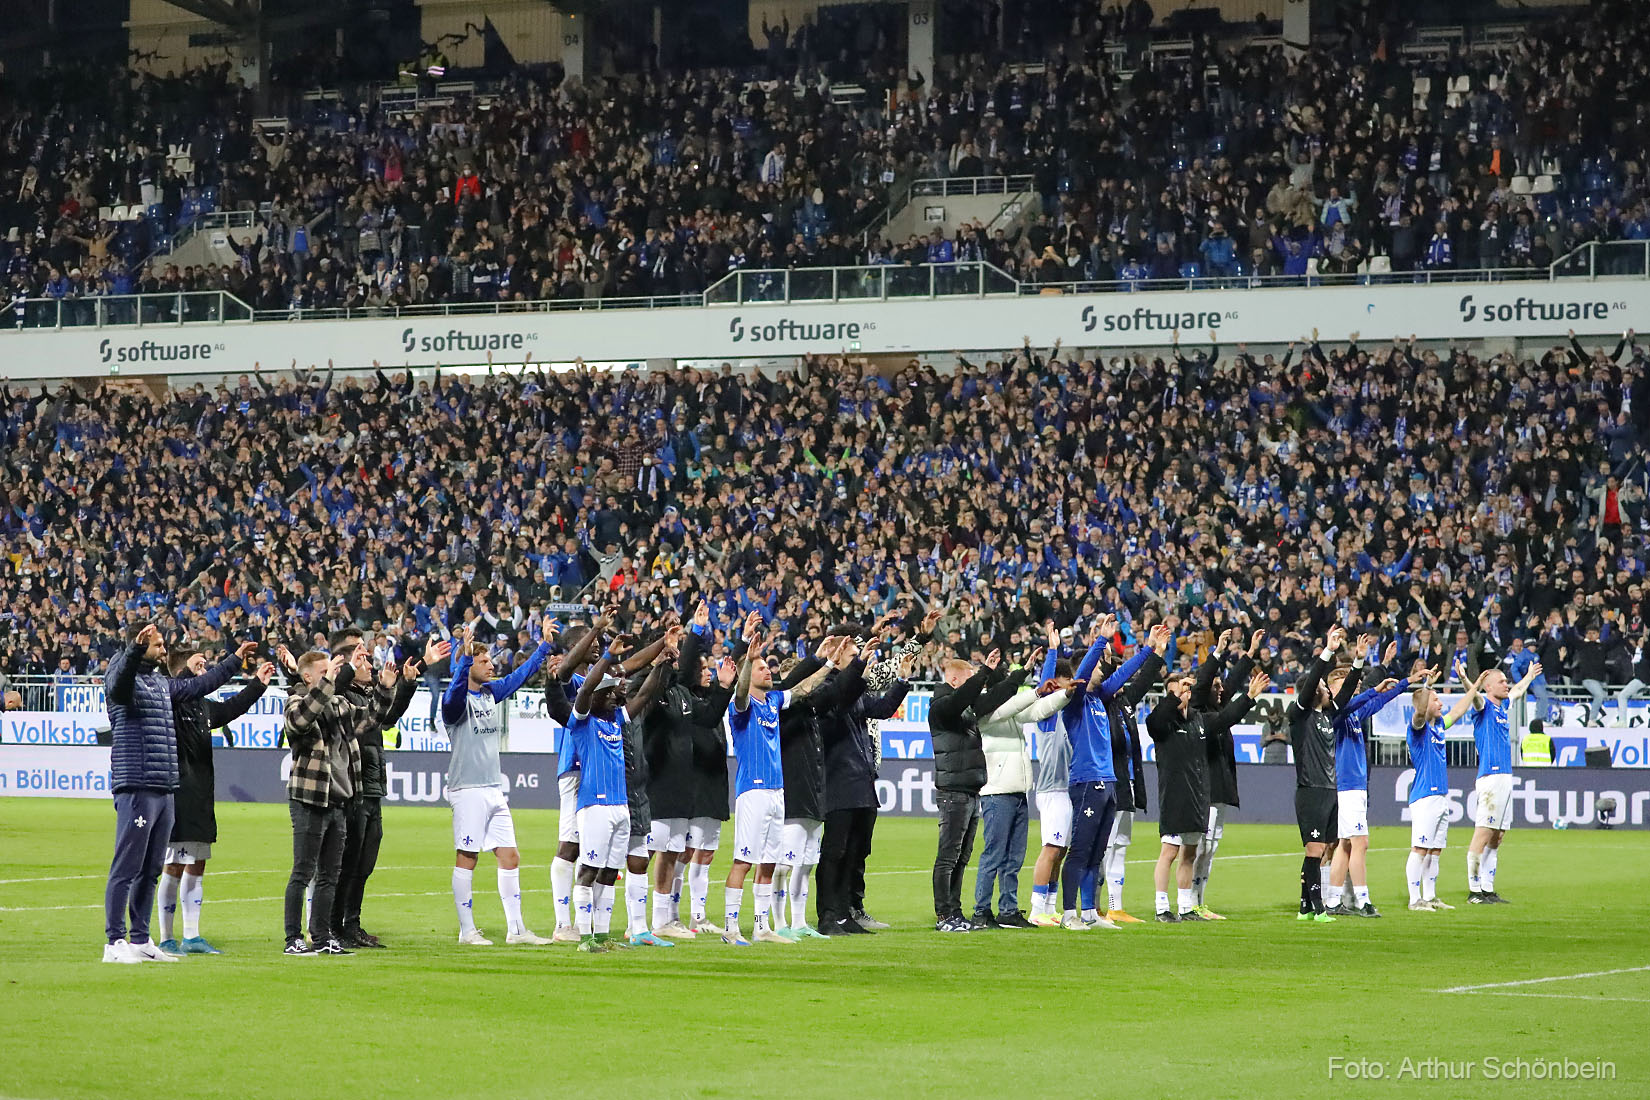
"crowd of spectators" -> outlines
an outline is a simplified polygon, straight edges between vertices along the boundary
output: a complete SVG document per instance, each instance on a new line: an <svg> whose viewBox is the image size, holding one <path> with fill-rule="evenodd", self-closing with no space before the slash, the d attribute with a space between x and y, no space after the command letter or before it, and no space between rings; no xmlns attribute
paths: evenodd
<svg viewBox="0 0 1650 1100"><path fill-rule="evenodd" d="M1398 30L1337 35L1301 54L1244 38L1192 38L1189 56L1107 52L1107 42L1137 40L1152 14L1138 4L963 5L943 39L955 50L935 73L909 74L874 19L852 29L780 25L749 69L636 72L572 82L521 69L494 81L492 96L401 114L370 94L297 109L285 134L258 131L252 94L224 67L163 79L91 70L0 91L0 250L12 297L76 298L134 291L229 290L258 309L381 308L419 303L694 295L736 269L992 261L1025 281L1139 282L1190 275L1350 275L1377 252L1395 269L1536 269L1589 240L1650 240L1644 181L1650 132L1650 31L1623 0L1603 0L1581 18L1541 25L1510 49L1405 60ZM903 182L919 177L1029 174L1041 204L1006 234L961 225L943 237L884 240L881 217ZM239 261L179 270L148 256L158 240L205 211L253 210L255 227L233 233ZM137 222L107 222L99 212L119 204L154 212ZM1551 173L1556 190L1538 195L1514 184ZM2 323L36 323L20 303ZM850 76L864 95L832 94Z"/></svg>
<svg viewBox="0 0 1650 1100"><path fill-rule="evenodd" d="M161 398L134 384L0 393L0 668L11 674L96 673L132 619L160 614L202 644L266 634L299 652L330 629L357 623L382 647L473 621L504 667L533 647L538 610L564 603L614 604L624 624L642 628L707 601L720 625L756 609L803 653L832 625L900 609L944 611L929 658L1034 644L1050 621L1080 637L1101 611L1117 613L1130 640L1164 616L1176 621L1185 662L1199 660L1224 624L1266 630L1264 665L1283 686L1332 621L1375 632L1405 660L1483 667L1533 645L1554 679L1646 680L1647 558L1650 554L1644 451L1650 419L1644 351L1633 339L1589 351L1574 342L1528 358L1398 342L1323 346L1314 338L1277 355L1217 347L1096 358L1028 347L982 361L876 371L855 360L811 359L789 374L492 371L483 376L304 373L181 387Z"/></svg>

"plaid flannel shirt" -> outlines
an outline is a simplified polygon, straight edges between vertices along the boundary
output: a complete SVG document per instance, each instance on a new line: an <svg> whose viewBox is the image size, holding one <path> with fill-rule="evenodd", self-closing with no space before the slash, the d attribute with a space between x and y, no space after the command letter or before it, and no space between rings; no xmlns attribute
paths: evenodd
<svg viewBox="0 0 1650 1100"><path fill-rule="evenodd" d="M291 748L293 763L288 783L289 799L324 808L330 805L331 788L332 740L341 737L347 739L352 789L360 790L362 779L362 762L357 736L376 727L381 730L394 704L394 691L385 689L374 680L372 697L368 706L354 705L336 693L335 683L324 679L300 697L289 699L285 715L285 737Z"/></svg>

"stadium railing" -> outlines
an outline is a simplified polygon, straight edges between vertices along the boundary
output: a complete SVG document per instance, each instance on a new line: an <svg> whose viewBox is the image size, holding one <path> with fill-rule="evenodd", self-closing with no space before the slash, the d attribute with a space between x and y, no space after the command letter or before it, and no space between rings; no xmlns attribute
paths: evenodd
<svg viewBox="0 0 1650 1100"><path fill-rule="evenodd" d="M0 329L95 328L361 318L404 318L701 307L739 304L1002 297L1075 293L1229 290L1324 286L1493 283L1650 278L1650 240L1585 244L1546 268L1435 269L1407 272L1366 271L1356 274L1255 275L1194 273L1170 279L1023 281L987 262L743 270L730 272L703 292L619 298L544 299L259 310L226 291L195 291L145 295L33 298L13 302L10 313L0 310Z"/></svg>

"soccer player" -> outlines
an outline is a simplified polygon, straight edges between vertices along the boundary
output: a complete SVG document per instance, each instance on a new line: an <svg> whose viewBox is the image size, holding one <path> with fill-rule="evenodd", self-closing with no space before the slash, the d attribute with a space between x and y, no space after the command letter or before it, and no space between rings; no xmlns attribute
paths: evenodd
<svg viewBox="0 0 1650 1100"><path fill-rule="evenodd" d="M1328 911L1368 918L1381 916L1371 900L1367 882L1368 816L1368 766L1365 722L1394 698L1410 690L1410 680L1387 678L1374 688L1358 693L1335 719L1334 728L1336 763L1338 839L1332 852L1331 893L1324 901ZM1359 639L1359 652L1367 652L1375 640L1367 634ZM1342 903L1347 877L1351 877L1353 896L1351 903ZM1431 670L1423 670L1420 677L1430 684Z"/></svg>
<svg viewBox="0 0 1650 1100"><path fill-rule="evenodd" d="M654 868L653 935L667 939L693 939L697 934L681 923L679 909L681 878L688 865L687 844L693 814L696 777L693 755L697 728L720 725L730 701L736 670L730 661L714 666L696 657L691 662L684 658L691 634L680 636L683 648L675 676L668 676L660 702L649 713L643 726L643 746L647 763L649 803L652 815L647 844L657 861ZM722 768L725 803L726 764ZM690 662L694 675L689 680Z"/></svg>
<svg viewBox="0 0 1650 1100"><path fill-rule="evenodd" d="M1131 841L1135 815L1148 810L1148 794L1145 779L1142 742L1135 710L1161 674L1162 658L1147 646L1149 655L1146 662L1118 696L1107 702L1113 737L1113 758L1124 770L1114 788L1118 808L1102 862L1102 871L1106 879L1108 902L1105 918L1116 924L1141 923L1140 919L1128 914L1123 904L1127 851Z"/></svg>
<svg viewBox="0 0 1650 1100"><path fill-rule="evenodd" d="M710 866L718 849L723 823L729 819L728 739L726 729L726 708L713 722L692 725L692 757L693 771L691 807L683 871L690 899L688 930L721 937L724 930L708 918ZM684 679L690 682L703 680L704 654L712 639L707 610L704 615L696 614L683 641L680 666ZM722 682L724 667L732 671L729 688L736 682L738 670L733 661L718 662L718 683ZM672 894L680 894L680 882L673 884Z"/></svg>
<svg viewBox="0 0 1650 1100"><path fill-rule="evenodd" d="M647 712L622 723L623 743L630 832L625 870L626 932L630 946L674 947L673 943L652 934L648 924L648 891L653 854L650 833L653 816L649 791L651 776L643 739L644 719L658 708L648 708ZM662 694L677 655L681 627L675 625L637 652L631 660L647 660L650 667L646 676L658 676L657 694ZM626 694L634 695L642 683L630 684Z"/></svg>
<svg viewBox="0 0 1650 1100"><path fill-rule="evenodd" d="M173 720L177 735L179 786L174 799L174 820L159 887L162 935L161 950L174 954L220 954L219 950L200 936L200 920L204 897L202 879L217 836L211 732L245 714L265 692L274 672L273 663L261 662L252 680L238 694L222 702L202 697L173 701ZM206 655L195 649L169 653L168 667L171 677L199 678L207 673ZM175 918L181 896L183 911L183 942L175 936ZM226 742L233 747L233 736L225 729Z"/></svg>
<svg viewBox="0 0 1650 1100"><path fill-rule="evenodd" d="M165 676L166 647L156 623L149 623L128 631L127 646L112 657L105 680L106 702L112 732L111 773L117 822L116 839L105 896L106 943L103 962L133 964L148 961L177 961L150 940L149 927L157 881L163 868L174 815L174 795L179 783L173 715L175 703L203 697L225 684L256 646L244 641L233 654L201 676L183 680Z"/></svg>
<svg viewBox="0 0 1650 1100"><path fill-rule="evenodd" d="M1496 667L1483 672L1474 686L1472 697L1474 738L1480 762L1475 789L1475 828L1466 857L1470 904L1506 903L1494 889L1499 849L1513 818L1511 799L1513 786L1511 733L1508 714L1509 700L1522 697L1542 671L1541 663L1535 661L1516 684L1511 684L1505 672Z"/></svg>
<svg viewBox="0 0 1650 1100"><path fill-rule="evenodd" d="M573 718L568 727L568 740L581 765L578 808L581 857L573 893L580 952L599 953L630 944L609 939L616 879L629 860L631 828L625 761L625 723L644 718L661 691L664 666L675 657L668 649L659 651L653 667L627 708L623 680L608 673L629 649L625 638L614 638L581 684L573 704Z"/></svg>
<svg viewBox="0 0 1650 1100"><path fill-rule="evenodd" d="M1223 916L1205 904L1204 897L1214 857L1222 837L1226 811L1238 807L1237 771L1232 726L1245 715L1240 714L1227 721L1221 721L1221 703L1237 695L1240 687L1252 672L1265 632L1257 630L1251 638L1250 648L1220 674L1225 654L1231 646L1241 643L1241 631L1233 627L1225 632L1208 659L1216 663L1217 677L1211 685L1209 703L1213 709L1205 714L1206 748L1209 754L1210 809L1207 826L1198 845L1192 877L1194 912L1205 920L1225 920Z"/></svg>
<svg viewBox="0 0 1650 1100"><path fill-rule="evenodd" d="M546 617L545 638L514 671L498 679L487 646L473 641L474 624L459 633L462 645L453 663L451 680L441 699L442 718L452 745L447 781L447 798L452 808L455 855L452 890L459 923L459 944L475 946L492 946L474 923L472 885L479 852L492 851L497 865L497 887L507 922L506 943L544 945L553 942L532 932L524 923L521 906L520 859L507 794L508 784L500 765L501 718L498 706L537 673L550 651L555 622Z"/></svg>
<svg viewBox="0 0 1650 1100"><path fill-rule="evenodd" d="M571 626L561 638L566 650L554 663L547 678L543 705L558 726L554 747L557 758L559 807L558 820L558 846L551 865L551 877L556 926L553 943L579 943L572 914L572 894L580 848L577 827L577 804L580 773L577 758L567 734L567 728L572 719L572 701L603 632L611 626L611 619L603 616L595 619L591 626Z"/></svg>
<svg viewBox="0 0 1650 1100"><path fill-rule="evenodd" d="M1061 865L1070 842L1072 815L1069 787L1071 747L1062 712L1038 722L1036 737L1038 768L1034 785L1034 793L1038 811L1041 846L1034 868L1030 923L1041 927L1057 927L1061 921L1056 915L1056 897ZM1069 692L1073 685L1072 666L1069 660L1057 658L1061 635L1051 626L1041 676L1040 692Z"/></svg>
<svg viewBox="0 0 1650 1100"><path fill-rule="evenodd" d="M1152 648L1165 648L1172 635L1163 623L1153 627L1146 644L1107 677L1098 660L1116 631L1116 618L1103 616L1095 642L1081 666L1064 713L1072 744L1069 790L1073 814L1072 836L1061 880L1063 909L1062 928L1080 932L1096 927L1116 930L1116 924L1098 915L1096 895L1100 864L1113 827L1116 775L1112 754L1112 732L1106 706L1146 664Z"/></svg>
<svg viewBox="0 0 1650 1100"><path fill-rule="evenodd" d="M1296 769L1295 809L1303 850L1300 907L1297 919L1332 923L1336 918L1328 913L1322 891L1325 873L1322 869L1325 854L1337 838L1337 800L1333 721L1351 700L1357 686L1357 678L1349 674L1361 664L1361 657L1352 668L1342 667L1331 672L1331 664L1345 643L1345 629L1338 625L1329 630L1324 650L1315 657L1297 684L1296 696L1287 710Z"/></svg>
<svg viewBox="0 0 1650 1100"><path fill-rule="evenodd" d="M1409 890L1409 909L1416 911L1446 910L1455 908L1437 896L1436 889L1441 853L1445 846L1449 818L1445 731L1464 716L1474 697L1474 685L1468 682L1465 668L1457 662L1455 678L1469 688L1446 715L1441 698L1428 682L1417 691L1407 744L1414 773L1409 792L1409 805L1412 822L1412 850L1405 864Z"/></svg>
<svg viewBox="0 0 1650 1100"><path fill-rule="evenodd" d="M767 640L760 635L761 616L753 611L742 634L746 649L741 661L727 723L737 761L735 788L735 856L725 883L723 943L748 947L751 942L794 943L771 928L768 921L771 906L773 874L779 858L784 816L784 799L779 720L780 713L818 688L833 667L826 663L790 691L775 690L771 670L761 656ZM756 867L754 894L756 904L752 942L741 937L739 920L745 880L752 866Z"/></svg>

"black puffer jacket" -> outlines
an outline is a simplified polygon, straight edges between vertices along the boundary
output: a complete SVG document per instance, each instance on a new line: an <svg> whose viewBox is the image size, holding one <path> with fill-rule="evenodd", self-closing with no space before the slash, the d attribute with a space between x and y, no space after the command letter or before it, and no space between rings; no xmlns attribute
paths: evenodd
<svg viewBox="0 0 1650 1100"><path fill-rule="evenodd" d="M826 791L825 809L827 813L847 809L876 808L879 804L875 785L877 770L869 728L870 722L891 718L906 697L910 684L896 679L891 689L880 695L863 694L845 706L821 716L820 728L825 747Z"/></svg>
<svg viewBox="0 0 1650 1100"><path fill-rule="evenodd" d="M174 703L180 781L175 797L174 820L170 839L175 842L215 843L217 837L215 814L215 772L212 754L211 731L228 724L248 712L266 690L266 684L254 678L234 696L224 701L197 698Z"/></svg>
<svg viewBox="0 0 1650 1100"><path fill-rule="evenodd" d="M826 715L851 704L864 690L864 664L857 657L844 668L830 672L822 684L810 695L795 702L780 713L780 728L786 819L824 820L826 805L826 779L825 748L821 727ZM800 683L819 669L821 663L816 657L800 662L787 679L788 686Z"/></svg>
<svg viewBox="0 0 1650 1100"><path fill-rule="evenodd" d="M956 688L944 683L936 690L930 704L929 719L935 764L935 785L938 790L977 795L987 780L987 766L974 705L993 678L991 670L982 667Z"/></svg>
<svg viewBox="0 0 1650 1100"><path fill-rule="evenodd" d="M386 777L384 756L385 742L382 729L367 729L358 734L357 739L361 753L362 769L361 785L358 794L363 797L383 798L386 794ZM393 729L406 710L416 690L416 682L398 680L393 704L384 720L386 729ZM363 687L371 687L370 681L364 685L357 681L346 694L349 702L360 707L369 707L373 699ZM399 730L392 735L391 745L399 745Z"/></svg>
<svg viewBox="0 0 1650 1100"><path fill-rule="evenodd" d="M714 684L701 691L690 690L679 673L644 719L643 746L647 763L649 799L653 818L662 820L694 817L696 779L694 752L697 727L716 726L723 720L733 692ZM725 787L725 759L723 766Z"/></svg>

